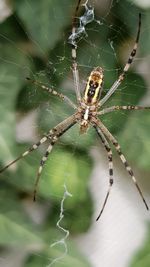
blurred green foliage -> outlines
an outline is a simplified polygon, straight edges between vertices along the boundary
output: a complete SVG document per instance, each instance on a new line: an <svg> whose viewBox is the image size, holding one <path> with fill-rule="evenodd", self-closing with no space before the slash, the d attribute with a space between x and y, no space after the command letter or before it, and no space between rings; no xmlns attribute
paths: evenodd
<svg viewBox="0 0 150 267"><path fill-rule="evenodd" d="M69 108L60 101L28 83L24 77L33 77L50 85L67 95L74 101L76 96L72 90L71 61L71 48L67 41L71 28L71 21L77 1L71 0L55 0L37 1L33 0L23 1L11 1L12 14L0 24L0 112L1 116L0 131L0 160L2 167L28 148L30 144L16 144L15 130L16 118L33 111L37 112L36 130L39 137L74 111ZM1 207L0 224L0 247L19 246L27 247L29 243L32 250L28 249L24 267L43 266L49 263L52 259L62 256L63 252L60 246L50 248L50 244L63 236L55 227L60 211L60 204L64 191L63 186L65 182L69 191L73 196L65 200L65 216L63 220L63 226L69 229L72 235L86 231L90 225L93 205L88 188L88 182L92 169L92 159L89 153L90 149L95 143L95 134L92 128L85 136L79 136L78 127L74 127L61 138L60 144L55 147L43 171L38 191L38 200L43 206L50 202L50 207L43 223L37 225L27 211L24 205L32 206L32 194L36 172L43 153L40 149L21 161L1 175L0 200ZM95 8L95 19L100 20L98 24L96 20L86 27L87 37L83 36L78 44L78 59L81 81L83 81L94 66L101 65L105 71L104 95L115 79L121 69L122 57L124 53L124 43L128 43L136 34L138 15L139 9L127 1L114 1L107 17L101 16L101 11ZM124 150L132 161L136 161L137 165L145 170L149 170L150 149L148 149L149 139L150 117L146 112L134 113L115 112L101 119L114 135L118 135ZM117 104L117 105L138 104L146 92L146 86L144 80L138 75L130 71L125 81L106 106ZM60 266L85 267L91 266L69 239L68 246L68 254L62 261ZM141 38L145 38L147 31L147 23L150 17L148 11L142 18L143 27ZM142 56L146 56L149 52L148 42L140 42L139 49ZM135 131L139 142L134 143ZM35 255L36 249L40 257ZM128 13L128 19L125 18ZM58 262L55 266L59 266Z"/></svg>

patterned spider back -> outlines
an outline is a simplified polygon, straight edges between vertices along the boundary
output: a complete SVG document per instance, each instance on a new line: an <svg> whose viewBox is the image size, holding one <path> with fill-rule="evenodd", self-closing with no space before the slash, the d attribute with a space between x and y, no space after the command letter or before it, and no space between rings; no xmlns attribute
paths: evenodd
<svg viewBox="0 0 150 267"><path fill-rule="evenodd" d="M99 99L101 94L103 82L103 76L104 78L103 69L101 67L98 67L94 68L92 72L91 72L89 77L88 78L84 93L83 99L85 103L85 104L89 105L93 105L99 102Z"/></svg>

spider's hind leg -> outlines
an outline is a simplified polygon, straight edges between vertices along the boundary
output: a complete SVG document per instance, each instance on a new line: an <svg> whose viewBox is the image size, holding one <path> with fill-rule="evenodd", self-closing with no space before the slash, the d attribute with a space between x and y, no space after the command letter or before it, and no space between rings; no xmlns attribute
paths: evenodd
<svg viewBox="0 0 150 267"><path fill-rule="evenodd" d="M129 174L131 176L132 180L134 183L144 203L147 210L149 210L148 204L147 204L142 192L139 186L135 177L132 169L128 163L125 157L121 151L120 145L119 145L117 141L113 141L113 145L114 145L117 152L121 160L124 165L126 170Z"/></svg>
<svg viewBox="0 0 150 267"><path fill-rule="evenodd" d="M33 195L33 199L35 202L36 198L37 189L40 178L43 168L44 164L45 164L52 149L54 145L57 140L55 137L55 142L53 141L52 140L46 151L43 157L42 158L41 163L40 161L40 166L38 170L37 177L35 183Z"/></svg>
<svg viewBox="0 0 150 267"><path fill-rule="evenodd" d="M108 142L107 141L107 140L104 135L100 129L100 128L94 126L94 127L96 130L107 152L108 157L109 171L109 185L102 208L96 220L97 221L98 221L102 214L106 205L110 192L111 189L113 184L113 166L112 155L112 151Z"/></svg>
<svg viewBox="0 0 150 267"><path fill-rule="evenodd" d="M137 189L142 199L144 204L145 204L146 209L149 210L148 204L147 203L139 186L135 177L132 169L128 163L125 157L121 151L121 148L116 139L103 124L100 120L98 120L95 122L96 124L107 138L108 139L109 139L114 146L121 160L124 165L126 170L129 174Z"/></svg>
<svg viewBox="0 0 150 267"><path fill-rule="evenodd" d="M40 167L39 167L35 183L34 192L34 202L36 199L36 195L38 184L40 179L44 164L45 164L52 149L54 145L57 141L60 136L61 136L75 124L76 124L77 120L76 121L76 116L74 113L73 115L69 117L60 123L55 127L49 131L48 139L50 140L50 144L47 149L40 163Z"/></svg>

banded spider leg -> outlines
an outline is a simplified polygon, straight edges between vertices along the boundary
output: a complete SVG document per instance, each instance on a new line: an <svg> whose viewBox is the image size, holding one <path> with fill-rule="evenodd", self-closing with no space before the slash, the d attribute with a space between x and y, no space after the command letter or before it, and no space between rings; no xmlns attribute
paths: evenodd
<svg viewBox="0 0 150 267"><path fill-rule="evenodd" d="M34 196L33 198L35 201L36 197L37 188L41 174L43 167L46 162L51 151L54 145L60 136L62 135L77 122L77 117L76 113L66 119L60 123L55 127L49 131L46 135L42 137L40 141L35 144L34 144L27 150L23 153L17 158L0 170L0 174L1 173L4 171L19 160L23 158L35 150L42 144L49 140L50 142L50 144L47 149L40 163L40 166L38 170L37 177L35 182L34 191Z"/></svg>
<svg viewBox="0 0 150 267"><path fill-rule="evenodd" d="M102 139L103 139L105 135L105 139L106 138L112 143L116 150L122 162L125 167L126 170L130 176L136 187L142 199L144 204L145 204L146 209L149 210L148 204L147 203L139 186L135 177L132 169L128 163L124 155L121 150L121 148L117 140L116 139L109 131L99 119L96 119L96 121L93 117L93 126L96 130L98 134L101 138ZM110 185L102 208L96 220L98 220L100 217L103 211L109 196L110 190L111 185ZM106 142L105 144L107 144Z"/></svg>

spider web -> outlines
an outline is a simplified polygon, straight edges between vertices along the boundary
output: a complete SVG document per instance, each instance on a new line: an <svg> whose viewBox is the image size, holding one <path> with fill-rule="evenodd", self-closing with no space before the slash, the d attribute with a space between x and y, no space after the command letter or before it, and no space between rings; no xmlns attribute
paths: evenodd
<svg viewBox="0 0 150 267"><path fill-rule="evenodd" d="M6 135L5 127L2 128L1 145L4 155L1 162L11 160L19 153L17 152L29 146L20 143L33 143L39 139L41 135L72 113L72 110L53 97L47 102L47 95L38 89L25 83L26 76L42 81L48 85L52 84L53 88L67 95L73 100L75 99L71 69L71 44L77 41L77 59L79 67L82 92L88 76L93 67L100 66L104 68L105 80L103 96L117 78L129 55L136 35L139 7L134 5L133 1L121 3L121 1L83 1L78 16L78 24L75 36L71 36L71 21L76 5L75 1L64 1L65 19L63 11L61 14L60 1L47 1L46 7L41 4L35 17L36 2L28 0L20 3L16 1L14 17L12 23L16 29L16 36L12 32L6 34L7 24L3 26L1 33L2 44L5 48L0 58L5 70L1 73L2 87L1 91L4 96L10 99L14 106L9 103L3 106L6 112L7 105L12 106L4 119L4 124L9 126ZM73 190L74 182L68 182L72 170L67 169L66 163L58 158L54 150L54 157L47 163L42 180L39 185L40 197L51 198L57 201L52 209L55 222L65 231L72 232L66 223L67 217L72 217L71 205L78 209L72 199L76 199L78 194L86 194L85 201L89 196L87 192L82 193L83 185L76 181L79 187ZM142 73L148 83L147 62L143 62L146 45L140 41L140 51L134 62L134 67L131 67L132 74L127 75L127 78L107 104L109 106L119 104L127 105L136 104L142 100L141 104L148 105L149 99L147 95L145 101L146 84L137 73ZM95 135L91 129L85 137L78 136L78 128L69 131L60 141L56 151L65 159L75 168L79 165L80 179L84 181L85 188L88 181L82 177L85 170L91 169L91 165L86 163L89 159L87 155L95 145ZM10 183L20 191L23 184L23 191L30 193L36 172L44 147L39 154L30 155L18 176L22 177L21 181L14 177L6 177ZM136 116L130 121L129 115L125 111L118 114L110 114L102 120L108 128L119 137L126 151L126 143L122 141L129 134L124 130L129 121L132 131L132 123L140 123ZM77 237L77 243L85 255L90 254L88 259L92 263L83 263L79 254L79 263L83 266L99 266L99 257L94 255L94 248L99 253L99 244L96 238L92 239L90 234L83 240ZM108 203L108 213L101 223L105 238L100 233L100 238L103 242L101 256L102 266L112 266L105 252L105 245L107 245L107 254L109 249L109 233L113 241L116 237L110 232L106 233L105 222L108 226L110 207ZM105 177L106 183L99 184L98 188L102 188L104 195L107 188L107 163L93 152L96 166L94 170L95 177ZM40 248L33 248L35 256L38 256L38 263L43 256L46 261L40 266L47 266L57 265L67 266L64 258L59 261L60 257L54 252L51 258L56 258L50 263L51 247L46 255L42 253ZM35 205L31 211L27 207L27 212L34 222L41 224L48 219L49 200L47 206L43 205L44 213L38 209L40 216L34 213ZM96 204L95 219L104 197L102 191L100 199L94 188L90 190L94 192L93 198ZM59 185L54 181L58 164L65 170ZM128 256L122 263L118 253L122 258L122 251L114 248L118 259L114 258L118 264L113 266L127 266ZM57 244L64 244L66 254L70 255L70 246L66 242L67 233L66 237L61 236ZM52 31L48 22L46 10L50 6L52 21L54 30ZM131 139L134 148L138 147L139 139L146 140L144 135L139 137L138 132L135 139ZM14 131L10 125L15 124L15 116L9 116L16 113L16 109L18 114L16 135L13 140ZM49 246L55 244L59 237L57 233L48 239ZM150 28L143 22L141 41ZM143 237L143 225L141 221L138 225L139 229L139 243ZM71 199L64 201L67 190L73 195ZM95 231L91 232L96 236L101 230L93 223ZM118 207L113 204L113 217L117 216L115 212L119 212ZM15 138L20 144L20 148L14 149ZM54 178L52 184L48 179L49 171ZM141 119L139 131L145 126L145 122ZM6 87L8 82L9 94L5 94L5 83ZM131 190L125 185L124 178L122 183L127 192ZM137 221L137 217L133 218L129 212L131 222ZM78 215L74 214L72 219L78 222ZM127 198L121 187L124 202ZM82 221L83 225L87 217L83 214ZM30 175L25 175L27 167L30 171ZM89 248L94 240L98 244ZM65 181L68 189L62 190ZM63 211L65 215L60 223L60 219ZM35 261L31 258L31 267ZM20 168L24 161L18 163ZM77 161L80 154L84 155ZM104 153L99 144L99 150ZM121 238L127 242L125 236ZM21 43L18 35L21 34ZM5 135L8 141L3 140ZM22 261L19 266L24 266ZM30 200L27 206L31 206ZM115 225L116 221L111 218ZM129 246L131 253L133 249ZM53 190L56 185L57 190ZM86 175L91 173L87 171ZM12 75L8 76L11 71Z"/></svg>

